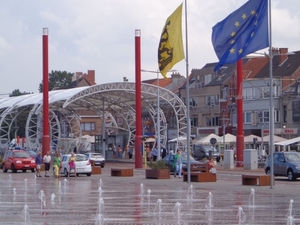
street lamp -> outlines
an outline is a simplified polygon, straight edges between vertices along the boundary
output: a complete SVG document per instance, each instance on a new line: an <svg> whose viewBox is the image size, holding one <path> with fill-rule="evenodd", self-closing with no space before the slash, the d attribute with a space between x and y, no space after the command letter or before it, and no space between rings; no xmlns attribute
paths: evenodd
<svg viewBox="0 0 300 225"><path fill-rule="evenodd" d="M160 73L159 69L155 70L157 71L147 70L142 69L141 72L156 73L157 75L157 133L157 149L158 151L157 160L160 160L160 154L161 148L160 143L161 145L160 136L160 115L159 108L160 104L159 91L160 90L159 83L159 73ZM167 72L175 72L178 70L171 70Z"/></svg>

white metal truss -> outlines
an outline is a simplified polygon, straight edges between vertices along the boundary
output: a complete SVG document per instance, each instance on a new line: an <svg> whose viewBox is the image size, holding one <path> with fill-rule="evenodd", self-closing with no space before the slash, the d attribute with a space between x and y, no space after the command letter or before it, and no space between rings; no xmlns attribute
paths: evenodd
<svg viewBox="0 0 300 225"><path fill-rule="evenodd" d="M130 111L134 111L135 101L135 83L127 82L117 82L119 83L114 83L95 85L81 91L77 93L71 97L64 103L63 107L71 106L72 108L76 108L76 103L88 100L89 102L93 102L95 106L96 105L101 108L103 97L113 99L106 103L105 108L111 107L111 103L115 107L123 112ZM164 88L160 88L159 93L160 93L159 97L161 101L169 105L169 107L173 109L176 120L178 132L177 131L178 136L186 136L186 131L187 127L186 124L187 120L186 115L186 108L184 104L179 97L172 92ZM152 85L148 84L142 84L141 88L142 96L142 106L149 109L150 115L155 115L156 113L152 111L151 107L147 107L147 105L155 105L156 100L157 96L157 86ZM166 129L166 121L162 121L162 129ZM165 117L160 112L161 120L165 120ZM133 139L135 135L135 130L133 130L133 136L129 139ZM165 140L167 135L160 135ZM181 142L176 144L180 146ZM135 126L135 124L131 124L131 126ZM155 122L155 118L153 121Z"/></svg>
<svg viewBox="0 0 300 225"><path fill-rule="evenodd" d="M82 88L76 88L73 90L63 90L57 91L51 95L54 98L63 94L63 96L52 102L49 107L51 112L49 118L52 142L61 136L61 124L55 112L59 111L62 115L77 115L76 117L67 118L69 124L71 128L71 132L76 136L81 136L82 133L74 134L77 129L80 133L80 117L76 113L79 110L91 110L98 113L100 118L104 109L105 111L106 127L114 126L120 129L126 129L129 133L129 141L135 140L135 83L127 82L118 82L112 83L96 85ZM167 140L167 123L163 109L166 106L174 112L178 132L177 137L182 136L186 136L187 122L185 105L177 95L166 89L152 85L143 83L141 87L142 99L142 105L143 109L147 110L154 126L157 127L157 111L160 113L160 131L156 131L156 137L159 135L163 145ZM36 148L41 145L42 133L42 107L41 97L36 94L28 95L32 100L25 106L31 109L27 119L25 133L26 131L26 138L30 148ZM24 96L18 96L14 100L0 101L4 103L0 105L0 111L1 115L0 122L0 136L1 140L7 139L10 142L9 131L15 118L14 111L17 107L19 112L22 107L18 106L28 98ZM108 113L112 110L119 113L125 122L122 127L118 127L119 126L113 115ZM157 92L159 88L160 105L157 110ZM71 127L76 125L78 129ZM11 106L7 102L12 102ZM180 146L181 142L176 144Z"/></svg>

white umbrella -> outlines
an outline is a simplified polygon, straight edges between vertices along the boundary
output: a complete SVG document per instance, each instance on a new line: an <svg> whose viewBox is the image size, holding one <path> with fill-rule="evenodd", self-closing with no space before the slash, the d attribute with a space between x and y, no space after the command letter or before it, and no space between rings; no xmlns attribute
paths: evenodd
<svg viewBox="0 0 300 225"><path fill-rule="evenodd" d="M244 143L253 143L253 139L256 138L257 138L257 142L261 142L261 137L251 134L252 135L245 136L244 139Z"/></svg>
<svg viewBox="0 0 300 225"><path fill-rule="evenodd" d="M231 134L227 133L225 136L225 144L226 143L235 143L236 141L236 136L235 136ZM224 136L222 136L216 141L223 143L223 138Z"/></svg>
<svg viewBox="0 0 300 225"><path fill-rule="evenodd" d="M209 135L198 140L196 140L192 143L195 144L201 144L206 145L210 144L211 137L212 138L216 138L217 140L217 142L220 137L217 135L212 133L210 134Z"/></svg>

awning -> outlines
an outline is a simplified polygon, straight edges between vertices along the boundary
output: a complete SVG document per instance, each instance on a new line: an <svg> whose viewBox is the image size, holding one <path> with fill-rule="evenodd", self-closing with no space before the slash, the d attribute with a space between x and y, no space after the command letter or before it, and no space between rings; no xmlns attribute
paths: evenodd
<svg viewBox="0 0 300 225"><path fill-rule="evenodd" d="M288 145L300 142L300 137L295 137L297 138L290 139L288 140L275 143L275 145L287 146Z"/></svg>

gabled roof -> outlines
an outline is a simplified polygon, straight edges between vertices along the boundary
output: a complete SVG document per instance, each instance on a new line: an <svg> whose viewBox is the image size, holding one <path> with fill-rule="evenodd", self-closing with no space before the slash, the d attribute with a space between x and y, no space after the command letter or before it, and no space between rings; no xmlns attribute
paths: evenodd
<svg viewBox="0 0 300 225"><path fill-rule="evenodd" d="M280 55L275 55L273 58L273 78L278 77L291 76L300 66L300 51L295 51L293 55L288 55L286 60L282 62L280 62ZM255 77L258 78L268 78L270 75L270 71L269 66L270 68L269 60L264 67L259 71Z"/></svg>

